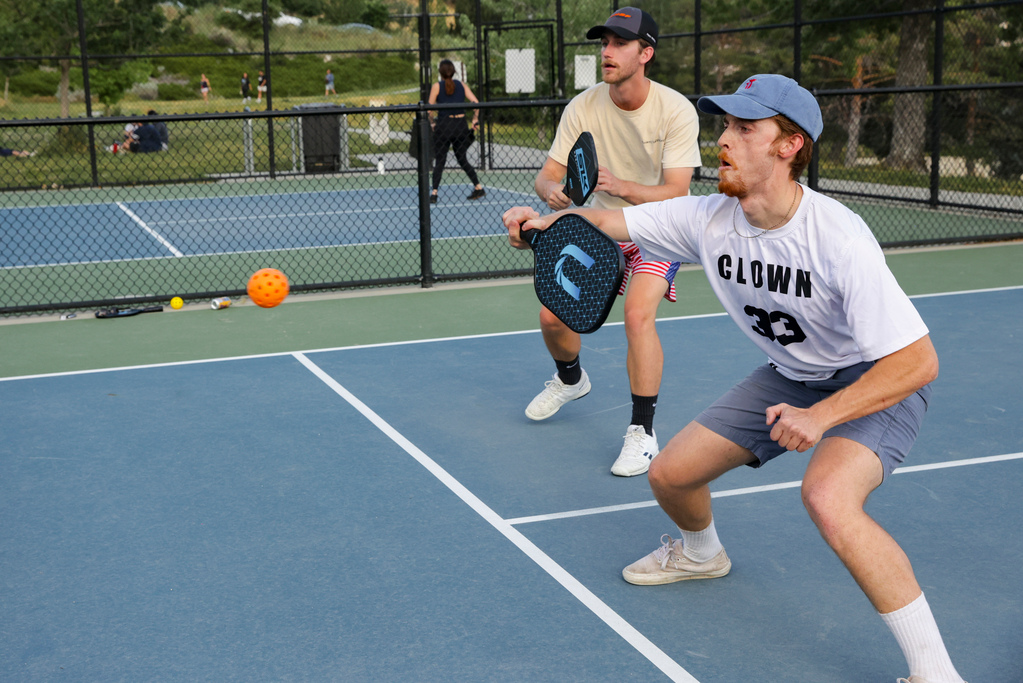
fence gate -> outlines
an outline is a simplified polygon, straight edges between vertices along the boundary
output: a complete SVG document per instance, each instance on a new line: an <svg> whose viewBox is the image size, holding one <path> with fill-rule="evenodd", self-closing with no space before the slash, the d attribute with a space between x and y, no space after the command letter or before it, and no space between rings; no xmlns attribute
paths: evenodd
<svg viewBox="0 0 1023 683"><path fill-rule="evenodd" d="M552 19L492 23L483 26L483 101L508 100L545 100L557 98L563 76L557 66L556 21ZM529 131L536 131L539 146L552 142L559 112L549 107L538 109L509 107L503 110L487 110L484 128L484 143L481 147L481 165L490 170L523 168L522 160L503 153L494 143L493 123L516 124Z"/></svg>

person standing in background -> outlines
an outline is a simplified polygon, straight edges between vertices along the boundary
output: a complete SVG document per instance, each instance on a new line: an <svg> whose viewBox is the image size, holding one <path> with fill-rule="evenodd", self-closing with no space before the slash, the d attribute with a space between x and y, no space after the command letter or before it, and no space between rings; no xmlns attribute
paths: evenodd
<svg viewBox="0 0 1023 683"><path fill-rule="evenodd" d="M263 94L268 92L268 79L265 75L263 70L258 71L257 84L257 103L262 101Z"/></svg>
<svg viewBox="0 0 1023 683"><path fill-rule="evenodd" d="M438 191L445 166L449 147L453 148L457 161L475 187L467 199L474 200L481 198L486 194L473 167L467 158L466 153L474 138L474 133L479 125L478 121L479 109L473 110L472 129L471 133L465 121L466 114L464 109L446 109L433 112L437 118L431 117L430 123L434 130L435 163L431 199L431 203L438 202ZM436 82L432 85L429 97L429 104L451 104L469 102L478 103L478 99L467 84L454 79L455 68L452 60L444 59L439 64L439 71L442 82Z"/></svg>
<svg viewBox="0 0 1023 683"><path fill-rule="evenodd" d="M200 79L200 91L202 95L204 102L208 102L208 96L211 90L210 82L206 75L202 72Z"/></svg>

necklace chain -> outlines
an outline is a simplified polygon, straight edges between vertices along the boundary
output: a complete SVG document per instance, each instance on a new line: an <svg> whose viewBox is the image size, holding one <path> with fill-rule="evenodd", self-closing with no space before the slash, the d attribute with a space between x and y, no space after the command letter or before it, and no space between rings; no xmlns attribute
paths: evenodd
<svg viewBox="0 0 1023 683"><path fill-rule="evenodd" d="M747 239L757 239L770 231L780 226L789 220L789 216L793 210L799 193L799 188L797 184L794 192L792 201L788 210L784 216L779 222L767 229L758 229L762 231L752 236L742 234L738 229L735 217L741 204L737 203L736 208L733 212L733 231L742 238Z"/></svg>

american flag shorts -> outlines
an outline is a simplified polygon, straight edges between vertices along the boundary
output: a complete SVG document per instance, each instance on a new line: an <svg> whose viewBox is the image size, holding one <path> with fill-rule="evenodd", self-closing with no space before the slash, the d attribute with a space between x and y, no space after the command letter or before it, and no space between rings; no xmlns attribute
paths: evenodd
<svg viewBox="0 0 1023 683"><path fill-rule="evenodd" d="M663 297L672 303L676 301L676 291L674 278L680 266L680 262L647 262L642 259L638 246L631 242L618 242L624 253L626 264L625 274L619 292L619 296L624 295L630 275L636 273L645 273L659 276L663 278L669 283L669 287Z"/></svg>

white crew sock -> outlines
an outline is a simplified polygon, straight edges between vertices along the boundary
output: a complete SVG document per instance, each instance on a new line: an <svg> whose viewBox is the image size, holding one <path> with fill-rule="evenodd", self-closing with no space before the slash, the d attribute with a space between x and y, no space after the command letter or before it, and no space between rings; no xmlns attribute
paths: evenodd
<svg viewBox="0 0 1023 683"><path fill-rule="evenodd" d="M952 664L929 606L922 592L918 598L904 607L889 613L880 615L895 637L909 665L910 675L923 678L930 683L962 683L962 679Z"/></svg>
<svg viewBox="0 0 1023 683"><path fill-rule="evenodd" d="M683 542L683 554L692 561L701 563L709 561L721 551L723 547L718 537L713 518L708 527L701 531L689 531L679 528Z"/></svg>

